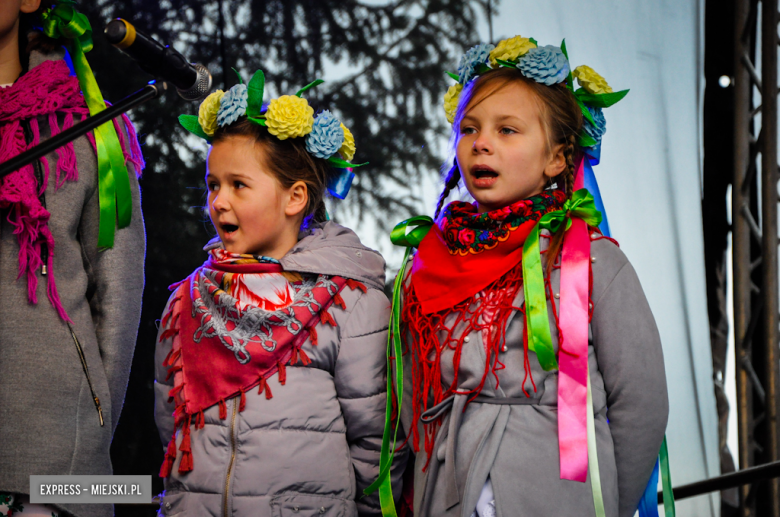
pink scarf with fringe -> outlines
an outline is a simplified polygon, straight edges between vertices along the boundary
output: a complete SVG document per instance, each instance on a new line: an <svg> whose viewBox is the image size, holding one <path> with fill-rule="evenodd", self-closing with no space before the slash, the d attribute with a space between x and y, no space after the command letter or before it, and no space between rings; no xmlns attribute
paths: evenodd
<svg viewBox="0 0 780 517"><path fill-rule="evenodd" d="M52 137L74 125L74 116L79 117L78 122L90 115L80 91L78 79L72 75L64 60L43 62L18 79L12 86L0 89L0 164L40 143L39 117L47 117ZM38 196L46 190L49 178L49 163L43 156L43 184L38 185L32 163L0 179L0 210L8 210L7 220L12 225L19 244L19 278L26 274L28 286L28 302L37 304L37 271L43 264L41 257L41 244L48 245L48 298L63 321L70 321L59 299L53 274L54 239L48 227L49 213L41 204ZM128 117L123 115L124 127L127 132L127 139L117 120L113 120L126 162L130 161L139 177L144 165L141 150L133 127ZM56 150L55 188L59 189L65 182L78 180L78 166L72 141ZM28 120L34 140L27 145L22 120ZM94 136L91 132L86 135L96 153ZM63 126L59 128L58 115L64 115Z"/></svg>

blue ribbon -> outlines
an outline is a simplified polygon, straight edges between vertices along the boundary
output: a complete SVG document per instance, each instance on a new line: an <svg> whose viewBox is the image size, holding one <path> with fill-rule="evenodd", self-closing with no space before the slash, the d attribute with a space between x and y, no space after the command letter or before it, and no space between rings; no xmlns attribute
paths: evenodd
<svg viewBox="0 0 780 517"><path fill-rule="evenodd" d="M658 489L659 467L659 461L657 460L653 471L644 493L640 501L638 509L639 513L639 517L659 517L657 497Z"/></svg>
<svg viewBox="0 0 780 517"><path fill-rule="evenodd" d="M593 197L596 208L602 215L602 221L598 227L604 236L611 236L606 212L595 175L593 171L593 166L598 165L600 161L601 144L600 143L593 147L583 149L585 153L584 168L584 174L583 179L585 188L590 192Z"/></svg>
<svg viewBox="0 0 780 517"><path fill-rule="evenodd" d="M335 197L342 200L346 197L351 187L352 182L355 176L351 168L345 168L341 169L338 169L338 174L331 176L327 181L327 188L330 194Z"/></svg>

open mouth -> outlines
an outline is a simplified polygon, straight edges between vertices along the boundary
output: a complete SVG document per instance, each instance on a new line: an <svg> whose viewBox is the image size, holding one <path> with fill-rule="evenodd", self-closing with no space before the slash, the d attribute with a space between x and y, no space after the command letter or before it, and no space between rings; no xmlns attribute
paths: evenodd
<svg viewBox="0 0 780 517"><path fill-rule="evenodd" d="M477 179L490 178L494 178L498 176L498 173L486 166L476 166L472 168L472 175Z"/></svg>
<svg viewBox="0 0 780 517"><path fill-rule="evenodd" d="M238 227L237 225L231 224L222 224L221 227L224 233L231 233L235 231L237 231Z"/></svg>

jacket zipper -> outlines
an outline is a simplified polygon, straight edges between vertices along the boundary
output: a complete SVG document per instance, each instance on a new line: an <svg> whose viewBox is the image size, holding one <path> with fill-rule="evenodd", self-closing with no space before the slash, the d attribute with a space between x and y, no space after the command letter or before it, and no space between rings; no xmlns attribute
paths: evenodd
<svg viewBox="0 0 780 517"><path fill-rule="evenodd" d="M67 324L73 340L76 346L83 370L86 376L92 397L98 414L101 427L104 426L104 422L102 410L99 399L95 393L91 380L87 364L82 347L73 330L71 325Z"/></svg>
<svg viewBox="0 0 780 517"><path fill-rule="evenodd" d="M235 457L236 442L235 431L235 423L237 412L238 403L234 398L232 401L232 413L230 426L229 430L230 434L231 448L231 456L227 471L223 501L223 516L228 517L228 503L230 483Z"/></svg>

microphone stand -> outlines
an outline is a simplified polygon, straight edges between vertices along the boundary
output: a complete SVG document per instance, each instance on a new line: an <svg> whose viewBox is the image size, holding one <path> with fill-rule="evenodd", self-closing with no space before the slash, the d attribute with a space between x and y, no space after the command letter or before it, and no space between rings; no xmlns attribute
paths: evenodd
<svg viewBox="0 0 780 517"><path fill-rule="evenodd" d="M9 174L79 137L102 124L111 120L137 106L151 99L158 97L165 89L165 82L160 85L150 83L140 90L93 116L88 117L79 123L32 148L0 164L0 180Z"/></svg>

